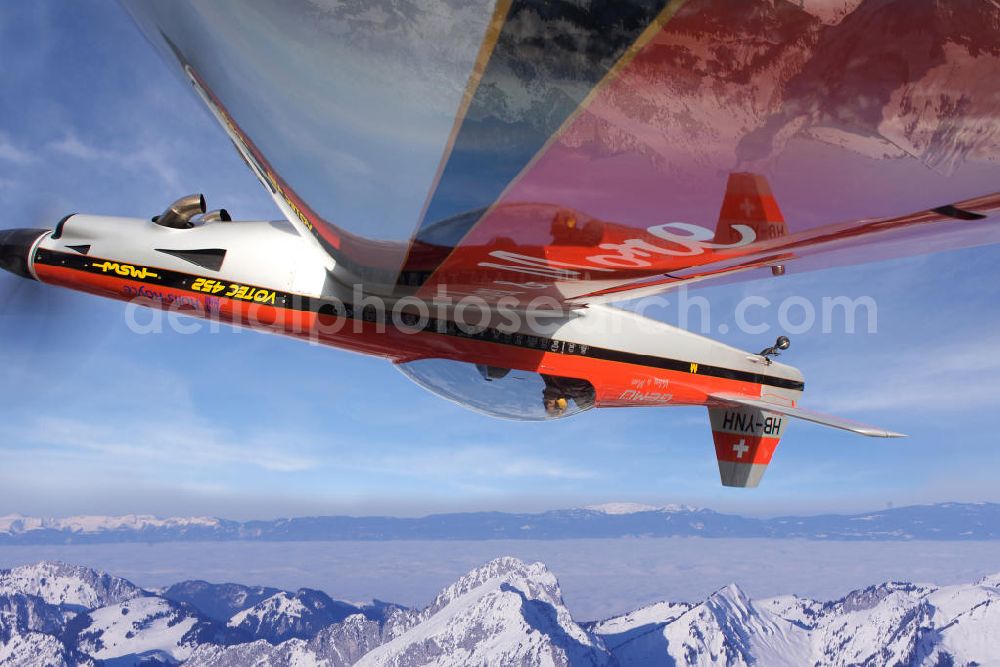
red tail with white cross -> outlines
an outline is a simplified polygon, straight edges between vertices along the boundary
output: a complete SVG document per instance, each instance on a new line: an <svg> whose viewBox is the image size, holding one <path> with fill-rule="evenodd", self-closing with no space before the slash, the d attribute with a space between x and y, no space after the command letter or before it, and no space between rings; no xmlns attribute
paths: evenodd
<svg viewBox="0 0 1000 667"><path fill-rule="evenodd" d="M739 240L742 235L736 228L741 225L752 228L755 234L754 238L760 241L778 238L787 235L786 224L768 183L764 176L748 173L731 173L729 178L713 242L722 244L733 243Z"/></svg>
<svg viewBox="0 0 1000 667"><path fill-rule="evenodd" d="M708 408L722 484L734 487L757 487L777 446L788 418L784 415L758 408L735 405L731 407L712 407Z"/></svg>

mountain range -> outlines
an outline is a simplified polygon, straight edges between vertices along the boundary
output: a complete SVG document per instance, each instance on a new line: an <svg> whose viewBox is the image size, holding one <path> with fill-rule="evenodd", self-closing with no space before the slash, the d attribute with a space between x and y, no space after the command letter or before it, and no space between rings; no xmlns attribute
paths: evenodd
<svg viewBox="0 0 1000 667"><path fill-rule="evenodd" d="M880 169L892 169L888 162L912 160L939 174L952 175L966 162L993 162L1000 139L995 123L970 123L969 118L990 118L997 110L997 99L977 83L995 71L1000 48L996 26L1000 6L990 1L956 3L943 0L805 0L733 3L726 0L691 0L680 10L654 44L659 51L654 72L641 71L642 85L623 87L599 109L583 116L561 140L574 147L600 151L604 156L637 153L670 168L671 177L704 178L705 171L757 169L780 158L792 140L806 140L881 162ZM623 124L620 118L641 119L642 123Z"/></svg>
<svg viewBox="0 0 1000 667"><path fill-rule="evenodd" d="M420 518L327 516L247 521L200 517L163 519L151 516L81 516L53 519L9 515L0 517L0 544L41 544L253 540L257 541L390 540L426 540L553 539L692 536L711 538L794 538L835 540L1000 540L1000 503L948 503L893 508L861 514L751 518L680 505L658 507L625 503L613 503L582 508L534 513L473 512L432 515Z"/></svg>
<svg viewBox="0 0 1000 667"><path fill-rule="evenodd" d="M884 583L852 592L837 600L822 602L789 595L754 601L734 583L697 602L658 602L616 617L593 622L577 622L564 603L557 578L544 565L502 556L472 571L444 589L422 610L379 602L361 605L335 600L317 590L284 591L257 586L186 581L158 590L145 590L124 579L78 566L46 561L0 571L0 665L36 666L61 665L153 665L220 666L267 665L340 667L350 665L558 666L789 665L1000 665L1000 573L970 584L941 587L903 582Z"/></svg>

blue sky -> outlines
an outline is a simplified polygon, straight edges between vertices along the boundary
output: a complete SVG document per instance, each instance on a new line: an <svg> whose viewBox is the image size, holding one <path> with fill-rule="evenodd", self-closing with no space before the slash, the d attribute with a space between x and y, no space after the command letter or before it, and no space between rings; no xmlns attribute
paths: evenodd
<svg viewBox="0 0 1000 667"><path fill-rule="evenodd" d="M750 514L838 511L917 502L1000 500L996 478L1000 457L994 423L998 408L1000 248L992 247L702 290L721 325L740 298L757 293L777 302L794 293L817 303L824 296L872 297L878 306L877 333L798 334L786 359L806 372L805 404L912 434L905 442L871 440L798 422L789 429L760 489L749 491L720 487L706 415L702 409L601 410L557 424L523 424L487 419L429 395L383 362L264 334L232 330L139 335L128 330L124 305L0 277L4 303L0 304L0 514L151 513L256 518L315 513L403 514L484 509L539 510L616 500L657 503L682 502ZM278 211L235 153L225 135L113 2L9 3L0 6L0 227L51 226L68 211L149 217L177 196L198 191L241 218L277 218ZM739 347L758 348L772 341L776 329L765 335L726 334L720 338ZM676 307L646 312L676 322ZM775 324L771 309L758 319Z"/></svg>

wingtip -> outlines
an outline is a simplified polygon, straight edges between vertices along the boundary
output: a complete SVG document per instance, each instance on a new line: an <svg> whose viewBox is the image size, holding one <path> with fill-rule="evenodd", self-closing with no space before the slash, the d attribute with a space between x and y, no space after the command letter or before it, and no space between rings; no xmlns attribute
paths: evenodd
<svg viewBox="0 0 1000 667"><path fill-rule="evenodd" d="M874 426L862 425L855 425L855 427L848 429L865 436L879 438L903 438L910 437L906 434L897 432Z"/></svg>

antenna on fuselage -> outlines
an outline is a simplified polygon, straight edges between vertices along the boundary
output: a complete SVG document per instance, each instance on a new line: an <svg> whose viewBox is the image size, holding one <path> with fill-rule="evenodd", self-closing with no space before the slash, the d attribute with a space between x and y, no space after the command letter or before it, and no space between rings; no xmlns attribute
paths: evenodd
<svg viewBox="0 0 1000 667"><path fill-rule="evenodd" d="M781 351L788 349L790 345L790 339L785 336L779 336L773 345L764 349L758 353L758 356L763 357L768 364L772 363L771 357L775 357L780 356Z"/></svg>

